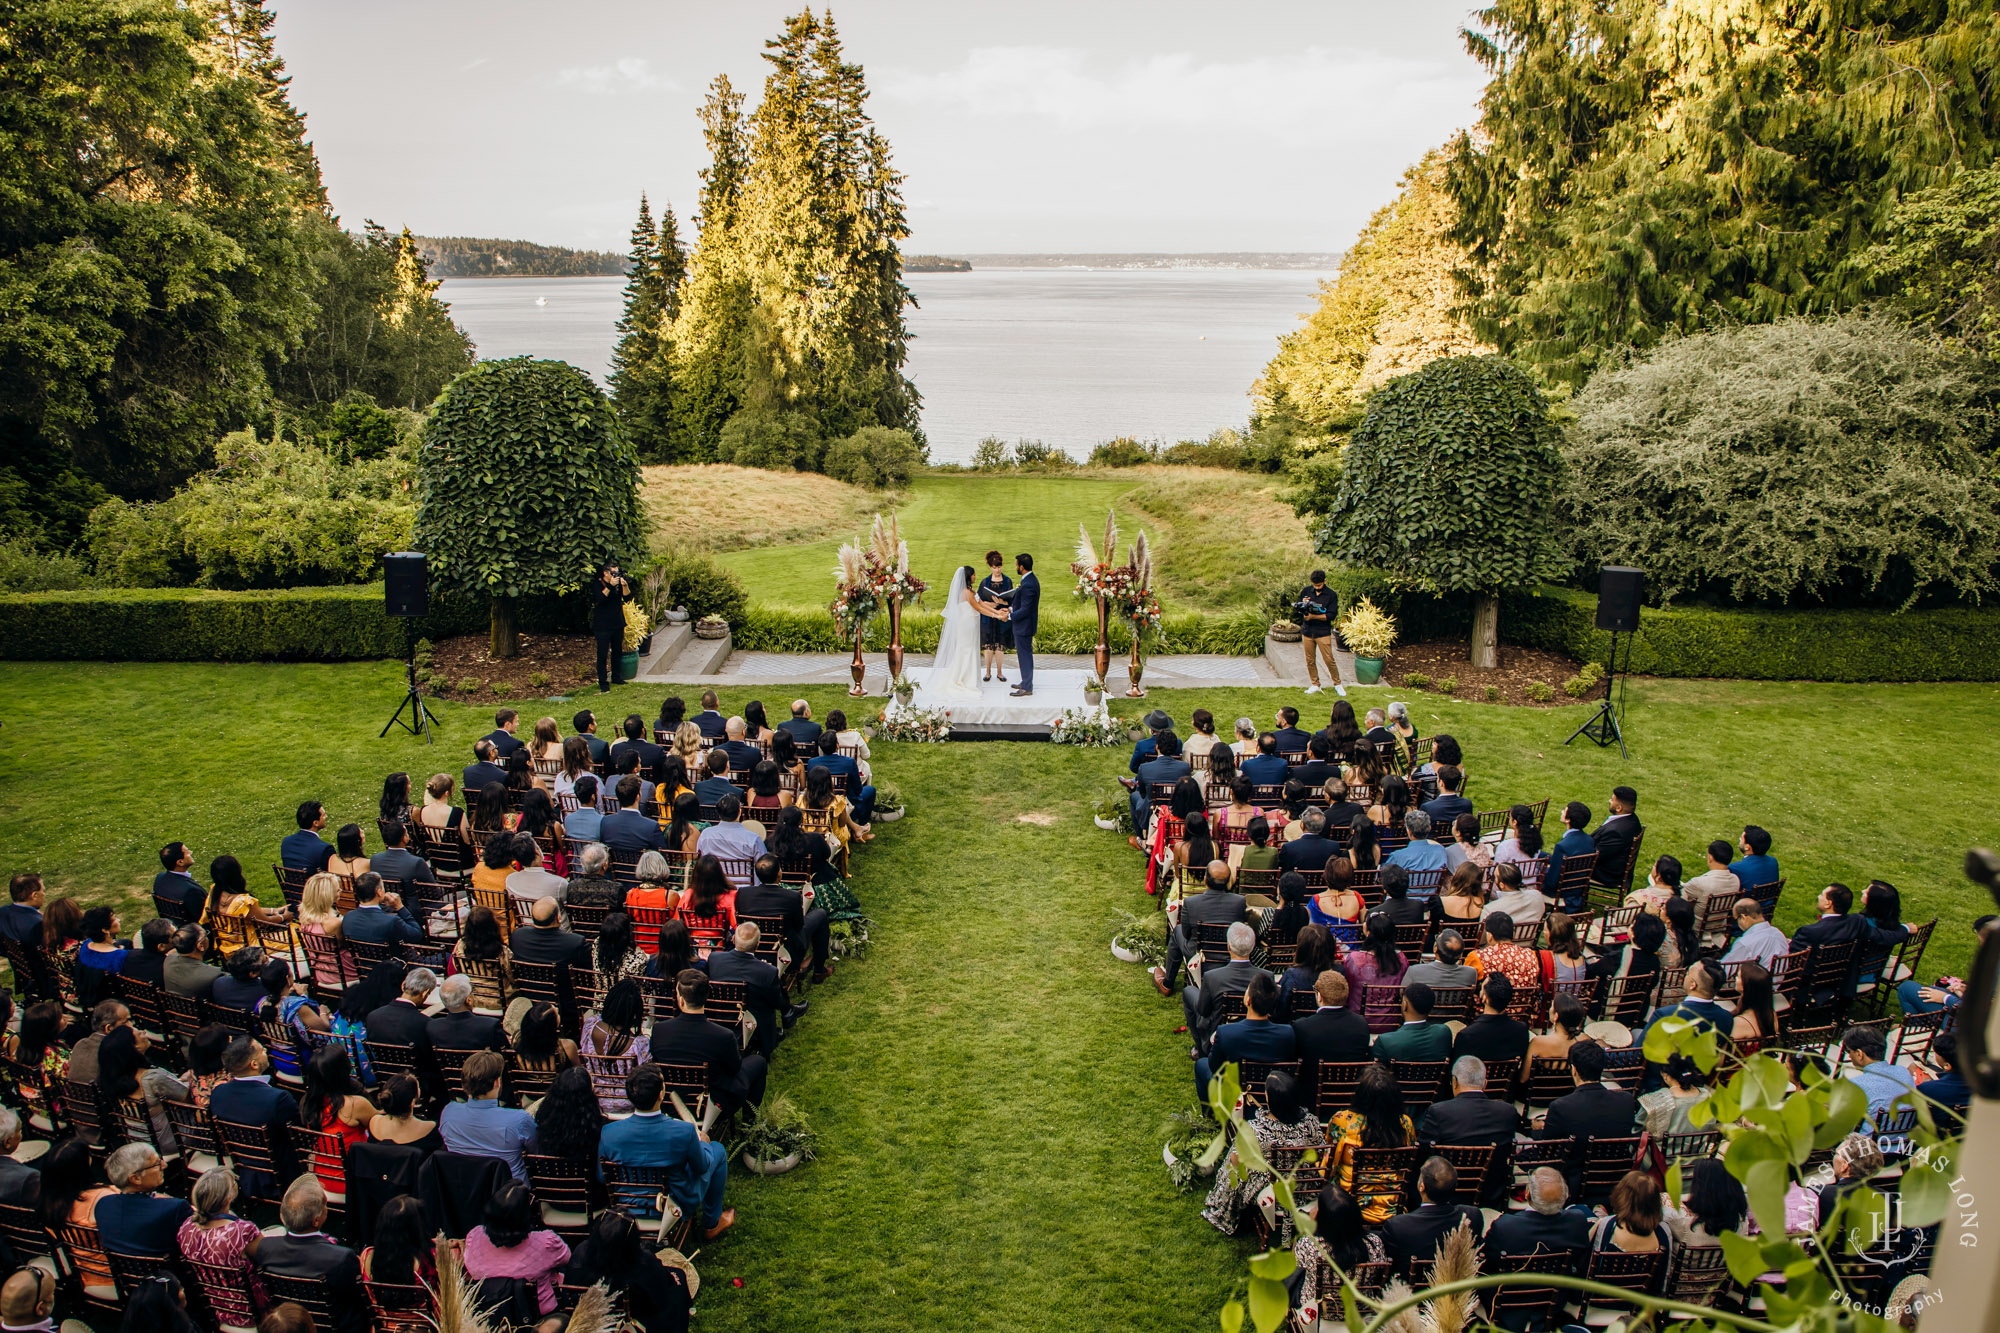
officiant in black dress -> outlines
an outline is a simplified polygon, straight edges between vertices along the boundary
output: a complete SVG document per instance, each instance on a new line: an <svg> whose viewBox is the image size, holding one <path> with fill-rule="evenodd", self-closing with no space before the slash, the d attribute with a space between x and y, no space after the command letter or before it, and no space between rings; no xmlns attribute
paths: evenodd
<svg viewBox="0 0 2000 1333"><path fill-rule="evenodd" d="M991 617L981 617L981 654L986 680L996 677L1004 683L1004 652L1013 642L1011 624L1008 620ZM1014 585L1003 569L1004 560L999 550L990 550L985 557L990 573L977 584L976 594L980 601L1003 603Z"/></svg>

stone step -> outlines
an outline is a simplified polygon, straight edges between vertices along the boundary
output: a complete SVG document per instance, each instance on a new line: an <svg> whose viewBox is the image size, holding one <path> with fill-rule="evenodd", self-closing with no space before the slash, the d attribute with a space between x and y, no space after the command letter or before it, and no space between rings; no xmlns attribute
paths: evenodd
<svg viewBox="0 0 2000 1333"><path fill-rule="evenodd" d="M691 636L680 654L657 679L685 681L719 674L731 653L733 645L732 635L726 634L718 639L706 640Z"/></svg>

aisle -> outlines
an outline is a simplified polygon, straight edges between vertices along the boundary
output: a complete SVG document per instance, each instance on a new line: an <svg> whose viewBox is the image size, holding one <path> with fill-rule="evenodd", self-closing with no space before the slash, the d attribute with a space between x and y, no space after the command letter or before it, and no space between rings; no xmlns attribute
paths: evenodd
<svg viewBox="0 0 2000 1333"><path fill-rule="evenodd" d="M740 1223L701 1268L700 1329L974 1330L1209 1329L1241 1266L1240 1250L1199 1220L1197 1198L1174 1191L1159 1158L1159 1122L1193 1095L1176 1007L1107 953L1112 909L1146 903L1124 841L1091 826L1086 802L1120 765L1110 752L990 742L985 744L879 747L876 763L904 788L912 811L867 851L858 889L877 927L868 957L843 968L778 1055L771 1088L792 1092L821 1132L820 1160L786 1177L760 1182L733 1170L729 1189ZM1054 816L1048 826L1016 820L1021 813Z"/></svg>

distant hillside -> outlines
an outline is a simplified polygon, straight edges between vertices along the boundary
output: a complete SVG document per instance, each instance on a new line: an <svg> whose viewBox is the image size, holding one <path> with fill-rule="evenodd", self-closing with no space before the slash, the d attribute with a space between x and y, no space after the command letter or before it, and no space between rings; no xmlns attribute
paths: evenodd
<svg viewBox="0 0 2000 1333"><path fill-rule="evenodd" d="M627 258L621 253L585 251L515 240L457 237L416 237L416 241L428 263L433 278L620 276L626 272Z"/></svg>
<svg viewBox="0 0 2000 1333"><path fill-rule="evenodd" d="M971 272L972 266L967 260L933 255L904 256L903 267L905 272Z"/></svg>
<svg viewBox="0 0 2000 1333"><path fill-rule="evenodd" d="M1334 270L1342 257L1339 252L1265 252L1139 253L1027 253L967 255L967 259L984 268L1204 269Z"/></svg>

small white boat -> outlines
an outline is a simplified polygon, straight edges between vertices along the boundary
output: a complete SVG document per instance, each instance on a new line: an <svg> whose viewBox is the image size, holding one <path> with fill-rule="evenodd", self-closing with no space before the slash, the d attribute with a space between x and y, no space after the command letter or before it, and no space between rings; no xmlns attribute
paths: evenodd
<svg viewBox="0 0 2000 1333"><path fill-rule="evenodd" d="M538 306L547 306L547 297L538 297L535 303Z"/></svg>

